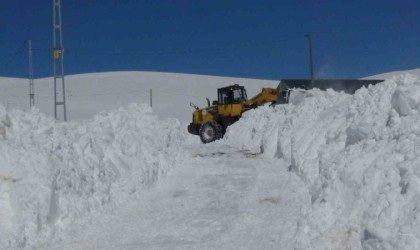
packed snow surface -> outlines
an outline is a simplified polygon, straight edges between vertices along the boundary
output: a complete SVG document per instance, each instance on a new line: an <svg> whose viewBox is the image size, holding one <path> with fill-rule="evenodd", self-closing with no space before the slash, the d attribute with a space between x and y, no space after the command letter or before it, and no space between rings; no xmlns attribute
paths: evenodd
<svg viewBox="0 0 420 250"><path fill-rule="evenodd" d="M173 118L162 119L147 105L131 104L113 111L104 111L89 119L59 122L35 109L25 112L0 104L0 249L271 249L420 249L420 79L414 75L404 74L391 78L380 84L360 89L354 95L314 89L308 91L294 90L291 95L290 104L262 107L245 113L243 118L229 128L224 139L203 146L197 136L187 135L185 123Z"/></svg>

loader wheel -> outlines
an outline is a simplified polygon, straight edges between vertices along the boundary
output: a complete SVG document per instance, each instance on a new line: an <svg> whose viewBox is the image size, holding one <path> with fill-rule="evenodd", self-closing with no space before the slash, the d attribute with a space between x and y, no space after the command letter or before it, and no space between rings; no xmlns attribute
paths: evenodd
<svg viewBox="0 0 420 250"><path fill-rule="evenodd" d="M216 122L217 121L211 120L213 121L208 121L201 126L199 132L200 138L201 140L204 144L212 142L219 139L223 137L222 129L221 125Z"/></svg>

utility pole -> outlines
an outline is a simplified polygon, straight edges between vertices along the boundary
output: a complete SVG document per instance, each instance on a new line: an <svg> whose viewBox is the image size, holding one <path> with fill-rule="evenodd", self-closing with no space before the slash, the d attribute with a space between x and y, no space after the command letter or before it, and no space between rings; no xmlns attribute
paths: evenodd
<svg viewBox="0 0 420 250"><path fill-rule="evenodd" d="M28 39L26 42L28 50L29 66L29 86L30 94L29 92L30 102L30 108L31 108L35 105L34 98L34 87L33 72L32 53L32 44L31 39Z"/></svg>
<svg viewBox="0 0 420 250"><path fill-rule="evenodd" d="M314 80L314 74L313 63L312 46L312 37L311 33L307 34L306 37L308 37L308 42L309 50L310 56L309 54L310 66L310 70L311 82L315 81Z"/></svg>
<svg viewBox="0 0 420 250"><path fill-rule="evenodd" d="M64 69L64 52L62 36L61 8L61 0L53 0L53 57L54 65L53 69L54 75L54 111L55 119L57 119L57 106L63 106L63 116L65 122L67 120L66 113L65 92ZM60 100L58 100L58 91L61 86L61 90L62 96ZM58 83L61 82L61 84Z"/></svg>

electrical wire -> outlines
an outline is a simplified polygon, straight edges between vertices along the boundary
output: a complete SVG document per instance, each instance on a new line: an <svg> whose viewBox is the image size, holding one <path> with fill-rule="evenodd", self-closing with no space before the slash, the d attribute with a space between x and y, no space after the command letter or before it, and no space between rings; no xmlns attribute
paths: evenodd
<svg viewBox="0 0 420 250"><path fill-rule="evenodd" d="M12 53L8 55L5 56L5 58L7 58L12 57L6 62L1 64L4 66L7 66L11 64L13 61L14 60L15 60L17 55L23 51L26 47L26 41L24 41L22 45Z"/></svg>
<svg viewBox="0 0 420 250"><path fill-rule="evenodd" d="M185 54L207 52L211 52L231 50L235 50L243 48L256 47L264 45L276 44L281 41L270 41L262 42L258 41L256 42L248 42L240 44L234 44L229 46L215 47L199 48L193 49L177 48L168 50L154 51L145 51L123 52L93 52L75 49L66 49L65 52L66 54L75 55L104 56L147 56L179 54ZM34 48L33 51L44 52L48 52L48 53L52 52L52 49Z"/></svg>
<svg viewBox="0 0 420 250"><path fill-rule="evenodd" d="M71 97L75 98L82 97L87 97L108 96L122 96L127 95L136 94L140 93L148 95L149 91L150 90L135 90L137 91L121 92L110 93L96 94L85 94L77 95L70 93L66 94L66 97ZM160 93L166 95L173 95L189 97L200 97L200 96L189 94L177 93L158 90L156 90L152 92L155 93ZM0 94L0 97L22 97L27 95L4 95ZM54 95L43 95L38 94L37 97L50 98L54 97Z"/></svg>

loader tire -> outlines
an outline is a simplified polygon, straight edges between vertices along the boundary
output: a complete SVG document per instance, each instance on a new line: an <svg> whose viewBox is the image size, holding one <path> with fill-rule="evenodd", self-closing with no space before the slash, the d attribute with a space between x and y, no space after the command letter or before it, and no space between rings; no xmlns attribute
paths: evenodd
<svg viewBox="0 0 420 250"><path fill-rule="evenodd" d="M201 126L199 132L200 138L201 140L204 144L212 142L219 139L223 137L223 131L222 126L215 121L213 120L209 121L208 121Z"/></svg>

